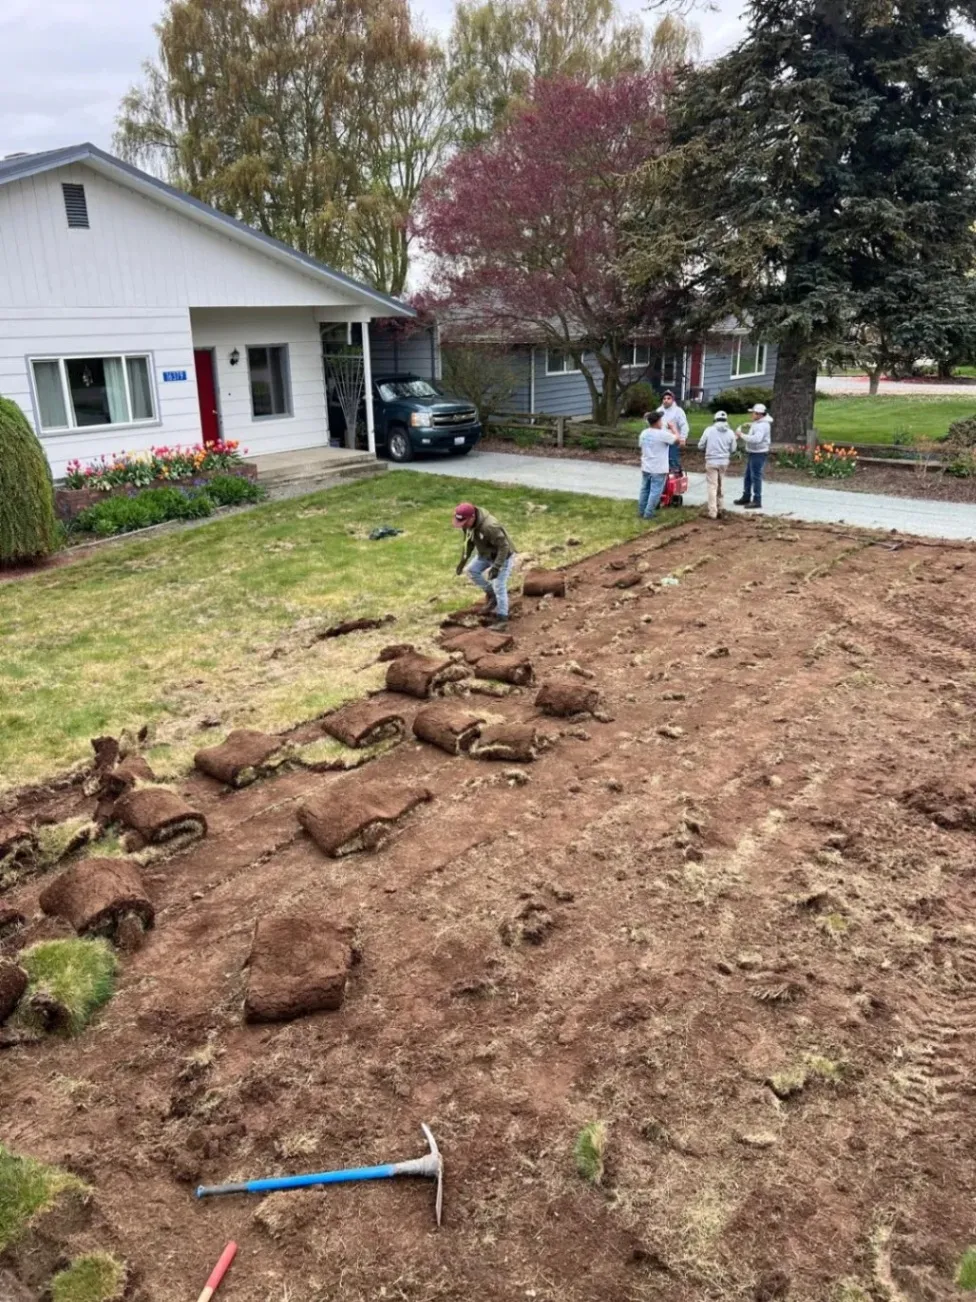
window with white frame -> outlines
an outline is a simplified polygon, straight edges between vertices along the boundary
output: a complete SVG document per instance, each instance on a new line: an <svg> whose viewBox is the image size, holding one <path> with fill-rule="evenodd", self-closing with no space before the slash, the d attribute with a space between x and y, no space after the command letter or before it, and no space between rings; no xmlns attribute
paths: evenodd
<svg viewBox="0 0 976 1302"><path fill-rule="evenodd" d="M634 344L631 363L632 367L645 369L651 365L651 349L649 344Z"/></svg>
<svg viewBox="0 0 976 1302"><path fill-rule="evenodd" d="M41 433L57 430L149 423L157 420L149 355L120 355L85 357L32 358L30 363Z"/></svg>
<svg viewBox="0 0 976 1302"><path fill-rule="evenodd" d="M578 368L574 359L568 352L558 350L546 349L546 375L554 375L577 372Z"/></svg>
<svg viewBox="0 0 976 1302"><path fill-rule="evenodd" d="M663 357L662 362L662 385L669 387L675 386L678 381L678 354L674 352L665 353Z"/></svg>
<svg viewBox="0 0 976 1302"><path fill-rule="evenodd" d="M252 414L255 419L292 415L287 345L265 345L248 347L248 361L250 381Z"/></svg>
<svg viewBox="0 0 976 1302"><path fill-rule="evenodd" d="M737 379L764 375L767 367L767 345L760 343L755 343L743 337L739 337L733 348L731 377Z"/></svg>

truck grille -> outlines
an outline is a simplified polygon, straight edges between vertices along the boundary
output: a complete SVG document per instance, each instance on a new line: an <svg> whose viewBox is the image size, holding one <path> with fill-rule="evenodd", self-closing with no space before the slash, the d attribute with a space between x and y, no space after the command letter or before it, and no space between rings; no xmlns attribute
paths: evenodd
<svg viewBox="0 0 976 1302"><path fill-rule="evenodd" d="M466 425L474 423L476 419L476 410L472 408L464 411L445 413L434 413L433 418L433 423L435 427Z"/></svg>

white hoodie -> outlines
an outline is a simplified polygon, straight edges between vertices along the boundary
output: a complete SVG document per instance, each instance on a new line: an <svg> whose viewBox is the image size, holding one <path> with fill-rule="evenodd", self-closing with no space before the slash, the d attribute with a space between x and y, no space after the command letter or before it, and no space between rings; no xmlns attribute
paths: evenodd
<svg viewBox="0 0 976 1302"><path fill-rule="evenodd" d="M748 453L769 453L771 446L771 431L772 417L767 414L752 422L753 423L742 433Z"/></svg>
<svg viewBox="0 0 976 1302"><path fill-rule="evenodd" d="M726 421L717 421L705 429L698 443L699 450L704 452L706 466L727 467L737 444L737 436Z"/></svg>

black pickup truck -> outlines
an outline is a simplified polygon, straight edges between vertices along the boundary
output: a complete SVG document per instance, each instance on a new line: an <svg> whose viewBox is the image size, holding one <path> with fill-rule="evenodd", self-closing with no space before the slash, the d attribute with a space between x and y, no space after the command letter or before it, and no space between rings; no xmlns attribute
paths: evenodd
<svg viewBox="0 0 976 1302"><path fill-rule="evenodd" d="M421 452L444 450L455 455L466 455L477 443L483 434L476 410L470 402L443 393L434 382L408 373L376 376L373 383L374 422L377 450L396 462L408 461ZM345 421L338 403L330 395L329 422L333 438L341 438L345 430ZM365 423L364 403L360 415L361 424Z"/></svg>

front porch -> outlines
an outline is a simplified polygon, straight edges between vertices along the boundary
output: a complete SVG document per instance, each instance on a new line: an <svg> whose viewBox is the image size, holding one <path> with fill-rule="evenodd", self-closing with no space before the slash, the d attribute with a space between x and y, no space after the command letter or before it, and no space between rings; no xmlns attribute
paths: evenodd
<svg viewBox="0 0 976 1302"><path fill-rule="evenodd" d="M316 491L340 483L376 476L386 472L388 463L379 460L370 452L330 447L315 447L302 450L255 456L248 458L258 469L258 481L273 498L285 498Z"/></svg>

